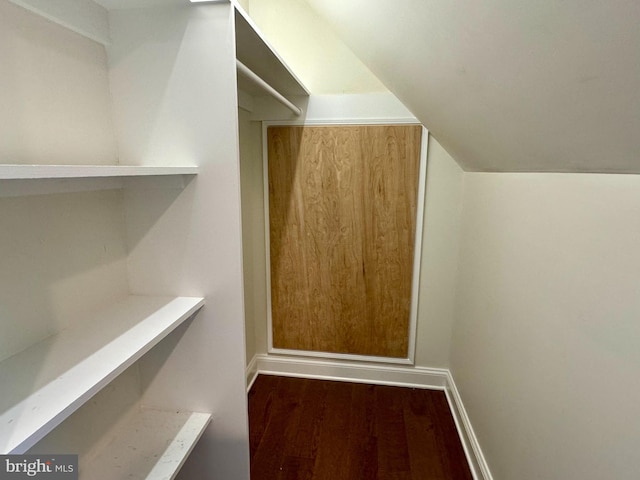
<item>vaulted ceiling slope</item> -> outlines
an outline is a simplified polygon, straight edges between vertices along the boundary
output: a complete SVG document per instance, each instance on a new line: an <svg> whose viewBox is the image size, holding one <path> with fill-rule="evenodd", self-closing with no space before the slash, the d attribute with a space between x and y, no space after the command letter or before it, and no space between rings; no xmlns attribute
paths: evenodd
<svg viewBox="0 0 640 480"><path fill-rule="evenodd" d="M640 2L636 0L585 1L581 0L488 0L480 2L435 0L307 0L310 6L330 22L347 44L380 79L423 123L465 170L473 171L611 172L640 173Z"/></svg>

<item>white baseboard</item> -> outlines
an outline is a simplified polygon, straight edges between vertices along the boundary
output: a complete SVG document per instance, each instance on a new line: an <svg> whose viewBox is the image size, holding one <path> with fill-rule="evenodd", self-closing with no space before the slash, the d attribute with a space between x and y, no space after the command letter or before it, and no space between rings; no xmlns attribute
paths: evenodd
<svg viewBox="0 0 640 480"><path fill-rule="evenodd" d="M268 374L353 382L416 387L444 390L446 388L447 370L407 366L397 366L393 365L303 358L292 356L256 355L257 371L262 374Z"/></svg>
<svg viewBox="0 0 640 480"><path fill-rule="evenodd" d="M256 379L258 375L257 362L257 356L254 356L246 368L246 375L247 393L248 393Z"/></svg>
<svg viewBox="0 0 640 480"><path fill-rule="evenodd" d="M382 364L364 363L304 358L292 356L282 356L258 354L252 360L247 368L247 384L249 390L258 374L286 376L398 386L441 390L445 392L474 480L494 480L489 469L450 371L446 369Z"/></svg>
<svg viewBox="0 0 640 480"><path fill-rule="evenodd" d="M447 369L447 387L445 391L454 420L473 475L475 480L493 480L493 478L474 431L451 372Z"/></svg>

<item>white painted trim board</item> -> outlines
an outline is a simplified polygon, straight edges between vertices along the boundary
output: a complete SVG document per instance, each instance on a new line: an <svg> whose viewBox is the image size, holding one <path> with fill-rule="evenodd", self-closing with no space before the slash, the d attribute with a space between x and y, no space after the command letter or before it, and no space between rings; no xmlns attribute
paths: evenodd
<svg viewBox="0 0 640 480"><path fill-rule="evenodd" d="M450 370L447 370L447 387L445 391L455 423L473 475L475 480L493 480L488 464L485 458L474 430Z"/></svg>
<svg viewBox="0 0 640 480"><path fill-rule="evenodd" d="M246 369L246 375L247 393L249 392L258 375L257 364L257 357L255 354L254 356L247 366Z"/></svg>

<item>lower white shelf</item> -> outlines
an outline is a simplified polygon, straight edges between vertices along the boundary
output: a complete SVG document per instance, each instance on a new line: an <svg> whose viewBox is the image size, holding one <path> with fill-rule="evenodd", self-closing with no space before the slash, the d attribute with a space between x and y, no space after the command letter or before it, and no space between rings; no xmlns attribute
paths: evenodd
<svg viewBox="0 0 640 480"><path fill-rule="evenodd" d="M126 423L120 431L116 432L112 440L85 465L81 464L80 479L93 480L173 480L211 420L211 414L184 412L170 412L148 409L142 409L132 420Z"/></svg>
<svg viewBox="0 0 640 480"><path fill-rule="evenodd" d="M23 453L31 447L182 323L189 318L203 306L204 298L131 296L89 316L82 322L42 341L0 363L0 453Z"/></svg>

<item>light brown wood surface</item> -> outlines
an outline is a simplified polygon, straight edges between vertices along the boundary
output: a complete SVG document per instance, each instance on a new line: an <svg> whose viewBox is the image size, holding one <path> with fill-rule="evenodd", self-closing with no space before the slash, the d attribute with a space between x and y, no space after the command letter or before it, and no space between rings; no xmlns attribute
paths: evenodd
<svg viewBox="0 0 640 480"><path fill-rule="evenodd" d="M273 344L275 348L358 354L402 358L407 358L421 136L421 126L368 126L268 127L270 251Z"/></svg>

